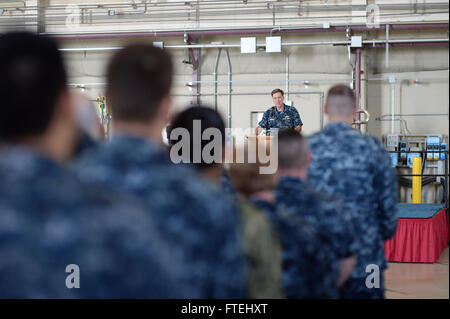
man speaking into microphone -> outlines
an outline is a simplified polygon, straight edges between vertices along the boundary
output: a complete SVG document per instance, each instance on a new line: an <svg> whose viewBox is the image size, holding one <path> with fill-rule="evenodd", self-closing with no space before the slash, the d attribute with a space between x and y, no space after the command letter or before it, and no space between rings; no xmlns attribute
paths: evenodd
<svg viewBox="0 0 450 319"><path fill-rule="evenodd" d="M262 129L266 129L266 135L270 135L270 130L274 128L281 129L290 128L294 128L297 132L301 132L303 124L300 117L299 113L295 107L284 104L284 92L280 89L276 89L271 92L271 94L274 104L274 105L265 112L261 121L259 122L255 132L256 135L259 135Z"/></svg>

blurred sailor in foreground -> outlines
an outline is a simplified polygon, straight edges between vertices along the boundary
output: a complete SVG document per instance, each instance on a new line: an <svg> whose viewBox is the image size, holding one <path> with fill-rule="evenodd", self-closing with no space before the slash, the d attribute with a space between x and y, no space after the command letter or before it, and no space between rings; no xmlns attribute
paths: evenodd
<svg viewBox="0 0 450 319"><path fill-rule="evenodd" d="M3 64L0 73L0 145L0 298L172 298L184 296L188 287L173 280L179 267L163 254L169 248L141 203L122 194L91 187L81 182L62 165L73 153L78 131L71 98L66 85L66 74L61 56L55 43L49 38L27 33L11 33L0 36L0 58Z"/></svg>
<svg viewBox="0 0 450 319"><path fill-rule="evenodd" d="M200 178L193 169L180 165L173 164L162 144L162 132L167 122L172 103L170 95L173 67L170 54L150 44L129 46L115 54L107 69L107 91L113 119L113 134L112 141L84 154L76 163L78 173L84 181L97 185L108 185L118 190L125 191L145 201L151 207L158 207L152 212L148 211L165 236L165 241L171 247L165 253L184 270L179 282L191 286L191 291L184 297L195 298L238 298L245 297L245 267L239 228L239 217L233 207L218 190L212 188Z"/></svg>

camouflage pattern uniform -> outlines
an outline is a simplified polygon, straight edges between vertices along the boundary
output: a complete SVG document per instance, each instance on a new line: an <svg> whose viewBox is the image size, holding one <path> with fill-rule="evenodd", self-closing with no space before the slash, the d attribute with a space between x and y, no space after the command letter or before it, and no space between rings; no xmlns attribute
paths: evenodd
<svg viewBox="0 0 450 319"><path fill-rule="evenodd" d="M243 238L243 247L246 259L248 272L248 298L253 299L275 299L284 298L282 286L282 274L281 245L279 236L271 223L260 209L244 200L240 200L238 195L233 186L227 171L222 166L221 170L220 187L226 197L235 202L239 211L242 224Z"/></svg>
<svg viewBox="0 0 450 319"><path fill-rule="evenodd" d="M343 123L330 123L322 131L311 136L309 142L313 156L313 160L309 168L308 179L314 186L323 191L336 196L342 200L345 210L351 214L356 235L360 245L355 269L351 277L341 289L341 296L348 298L379 298L384 296L384 289L371 289L366 287L365 279L370 273L366 273L366 266L373 264L378 266L381 274L387 267L382 243L394 235L397 223L397 179L391 165L390 158L379 141L372 137L363 135L359 132L352 129L350 125Z"/></svg>
<svg viewBox="0 0 450 319"><path fill-rule="evenodd" d="M165 252L171 248L164 242L156 224L150 219L141 203L127 196L82 184L73 173L41 155L22 147L4 147L0 153L0 298L182 298L192 288L179 281L181 267ZM79 266L80 287L69 289L65 281L72 271L65 268L72 263Z"/></svg>
<svg viewBox="0 0 450 319"><path fill-rule="evenodd" d="M290 209L300 215L308 222L315 227L324 235L330 237L330 241L334 250L339 258L344 258L356 254L358 246L352 220L350 214L343 210L341 203L338 200L331 196L316 190L306 182L296 177L286 176L282 176L276 192L276 201L280 209Z"/></svg>
<svg viewBox="0 0 450 319"><path fill-rule="evenodd" d="M184 283L199 288L198 292L195 288L189 298L245 298L245 266L240 235L241 227L239 216L236 207L214 186L204 181L199 181L201 178L194 170L183 165L174 165L165 152L149 141L140 138L128 136L116 136L111 142L84 154L75 164L77 172L83 181L96 185L105 185L135 195L146 202L154 210L148 212L163 234L169 248L167 254L179 261L185 272Z"/></svg>
<svg viewBox="0 0 450 319"><path fill-rule="evenodd" d="M232 200L236 200L238 199L238 195L234 187L231 182L229 175L226 169L222 167L220 181L220 186L223 192Z"/></svg>
<svg viewBox="0 0 450 319"><path fill-rule="evenodd" d="M280 112L278 112L277 108L274 106L270 108L263 114L263 119L257 124L266 130L266 134L268 135L270 134L269 130L275 128L279 129L288 128L294 128L298 126L303 124L296 108L285 104L284 109Z"/></svg>
<svg viewBox="0 0 450 319"><path fill-rule="evenodd" d="M252 199L251 202L264 211L275 226L280 236L282 247L283 287L287 298L293 298L297 299L304 298L312 299L325 298L338 298L337 283L339 275L339 267L338 260L327 237L321 235L316 229L296 213L290 210L282 210L278 208L273 204L264 201Z"/></svg>
<svg viewBox="0 0 450 319"><path fill-rule="evenodd" d="M252 299L272 299L283 298L282 285L282 276L281 245L278 235L262 211L253 205L244 201L239 201L237 206L241 214L242 224L243 225L244 249L248 266L248 297Z"/></svg>

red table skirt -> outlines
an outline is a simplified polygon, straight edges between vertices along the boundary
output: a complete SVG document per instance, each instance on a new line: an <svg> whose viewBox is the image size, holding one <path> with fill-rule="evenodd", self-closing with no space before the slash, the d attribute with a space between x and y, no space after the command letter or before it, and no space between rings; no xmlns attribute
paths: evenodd
<svg viewBox="0 0 450 319"><path fill-rule="evenodd" d="M385 241L384 248L387 261L392 262L434 263L438 260L443 250L447 247L449 240L449 236L445 209L441 209L433 218L399 218L395 236L389 240Z"/></svg>

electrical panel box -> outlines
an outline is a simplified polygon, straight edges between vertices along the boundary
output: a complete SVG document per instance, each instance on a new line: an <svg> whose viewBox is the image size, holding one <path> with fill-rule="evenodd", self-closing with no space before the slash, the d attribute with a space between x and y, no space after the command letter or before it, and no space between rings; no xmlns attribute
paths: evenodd
<svg viewBox="0 0 450 319"><path fill-rule="evenodd" d="M385 149L389 152L393 166L398 168L403 167L412 167L412 157L420 156L424 162L424 167L426 168L430 165L437 167L432 165L440 164L439 162L445 160L448 149L447 137L439 134L420 134L416 135L410 134L385 134L384 139Z"/></svg>
<svg viewBox="0 0 450 319"><path fill-rule="evenodd" d="M278 37L266 37L266 52L274 52L278 53L281 52L281 37L277 36Z"/></svg>
<svg viewBox="0 0 450 319"><path fill-rule="evenodd" d="M407 158L407 153L405 153L409 151L409 145L408 141L403 141L399 142L400 157L403 159Z"/></svg>
<svg viewBox="0 0 450 319"><path fill-rule="evenodd" d="M439 144L440 142L440 137L427 137L427 144Z"/></svg>
<svg viewBox="0 0 450 319"><path fill-rule="evenodd" d="M433 149L433 145L429 144L427 146L427 159L428 161L432 161L433 159L433 155L432 151Z"/></svg>
<svg viewBox="0 0 450 319"><path fill-rule="evenodd" d="M408 153L407 158L407 166L411 168L413 167L413 158L417 157L421 157L421 154L419 153Z"/></svg>
<svg viewBox="0 0 450 319"><path fill-rule="evenodd" d="M256 53L256 37L243 37L245 38L241 38L241 53Z"/></svg>
<svg viewBox="0 0 450 319"><path fill-rule="evenodd" d="M441 145L440 143L440 160L443 161L444 161L446 156L445 157L445 153L447 150L447 145L446 143L442 143Z"/></svg>
<svg viewBox="0 0 450 319"><path fill-rule="evenodd" d="M413 175L413 164L420 158L421 166L419 170L422 177L422 199L424 203L442 203L445 198L445 194L446 190L444 180L445 173L448 167L449 136L435 133L425 134L409 134L397 133L395 131L384 135L383 140L385 148L390 157L391 166L394 168L398 177L399 197L399 202L411 202L411 198Z"/></svg>
<svg viewBox="0 0 450 319"><path fill-rule="evenodd" d="M398 153L390 153L392 167L397 167L398 165Z"/></svg>
<svg viewBox="0 0 450 319"><path fill-rule="evenodd" d="M349 46L354 47L362 47L362 36L352 36L351 39L351 45Z"/></svg>
<svg viewBox="0 0 450 319"><path fill-rule="evenodd" d="M426 143L427 157L426 157L428 161L438 161L440 158L440 137L427 137Z"/></svg>
<svg viewBox="0 0 450 319"><path fill-rule="evenodd" d="M387 136L387 146L390 147L398 147L399 140L399 136L398 135L394 135L390 134L388 135Z"/></svg>
<svg viewBox="0 0 450 319"><path fill-rule="evenodd" d="M433 159L434 161L438 161L440 158L440 144L434 144L433 147L434 152L433 155Z"/></svg>

